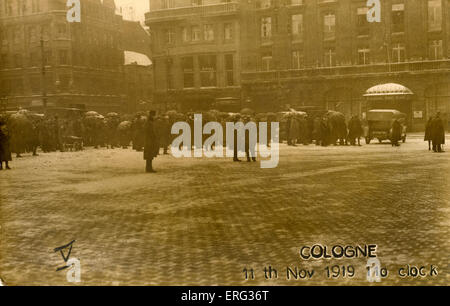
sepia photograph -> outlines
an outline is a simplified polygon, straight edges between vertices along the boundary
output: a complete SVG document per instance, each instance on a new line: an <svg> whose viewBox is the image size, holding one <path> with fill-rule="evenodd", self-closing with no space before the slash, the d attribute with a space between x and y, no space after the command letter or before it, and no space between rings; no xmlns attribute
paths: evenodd
<svg viewBox="0 0 450 306"><path fill-rule="evenodd" d="M0 0L0 286L135 286L180 288L168 297L175 303L274 302L276 287L323 286L448 286L450 282L450 158L446 145L450 123L450 0Z"/></svg>

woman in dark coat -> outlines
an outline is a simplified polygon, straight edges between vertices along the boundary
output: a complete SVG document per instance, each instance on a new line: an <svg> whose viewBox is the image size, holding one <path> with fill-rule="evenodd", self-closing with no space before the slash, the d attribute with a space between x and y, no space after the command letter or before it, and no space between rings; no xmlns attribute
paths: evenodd
<svg viewBox="0 0 450 306"><path fill-rule="evenodd" d="M5 162L5 167L6 169L10 169L9 165L9 161L12 161L12 158L10 148L10 137L7 128L6 124L4 121L0 121L0 170L4 169L3 168L3 162Z"/></svg>
<svg viewBox="0 0 450 306"><path fill-rule="evenodd" d="M156 129L154 120L155 112L150 110L147 121L145 125L145 133L144 138L145 136L144 155L144 160L146 160L146 173L153 173L155 172L152 167L152 161L159 153L160 146L159 141L159 135Z"/></svg>
<svg viewBox="0 0 450 306"><path fill-rule="evenodd" d="M433 138L432 131L433 119L434 118L430 117L426 125L424 141L428 141L429 151L431 151L432 147L431 148Z"/></svg>

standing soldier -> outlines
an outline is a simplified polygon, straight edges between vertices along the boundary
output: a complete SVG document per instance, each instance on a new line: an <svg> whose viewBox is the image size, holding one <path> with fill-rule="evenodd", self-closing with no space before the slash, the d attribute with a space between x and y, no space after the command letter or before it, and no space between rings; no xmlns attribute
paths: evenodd
<svg viewBox="0 0 450 306"><path fill-rule="evenodd" d="M445 129L442 121L440 117L440 113L438 112L433 120L432 125L432 133L433 151L439 153L443 152L442 147L443 144L445 144Z"/></svg>
<svg viewBox="0 0 450 306"><path fill-rule="evenodd" d="M9 134L7 128L5 120L4 122L0 117L0 170L3 170L3 162L5 162L5 168L9 170L10 169L9 165L9 161L12 161L12 158L10 148Z"/></svg>
<svg viewBox="0 0 450 306"><path fill-rule="evenodd" d="M152 167L152 160L158 155L160 147L159 142L159 137L158 132L155 127L154 121L155 111L150 111L147 121L145 125L144 146L144 160L146 160L146 173L155 173Z"/></svg>

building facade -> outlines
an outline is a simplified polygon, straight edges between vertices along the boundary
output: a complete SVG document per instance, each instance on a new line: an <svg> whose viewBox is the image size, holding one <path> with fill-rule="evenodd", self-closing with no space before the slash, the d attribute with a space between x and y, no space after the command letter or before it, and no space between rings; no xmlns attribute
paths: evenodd
<svg viewBox="0 0 450 306"><path fill-rule="evenodd" d="M130 33L124 36L122 16L116 15L114 0L81 0L81 22L68 23L66 16L68 9L65 0L2 0L0 7L0 97L9 110L24 108L40 110L46 107L60 107L83 106L89 110L94 110L104 113L111 111L123 111L127 104L127 98L124 77L124 50L128 49L124 37L134 36ZM149 36L148 41L143 43L150 50Z"/></svg>
<svg viewBox="0 0 450 306"><path fill-rule="evenodd" d="M364 95L369 88L383 83L398 83L410 89L414 94L410 101L408 116L414 129L422 129L427 117L439 111L447 118L450 110L450 0L425 0L421 1L381 0L381 22L370 23L367 18L368 7L365 0L299 0L191 1L150 1L150 11L145 18L153 33L153 43L157 64L154 76L160 80L159 88L173 96L181 97L182 103L189 104L185 99L189 91L198 95L214 88L215 95L208 96L209 104L214 98L234 95L250 103L255 110L274 111L282 109L289 105L300 108L317 107L344 112L348 118L352 115L362 115L366 110L366 100ZM227 67L224 57L227 53L234 53L235 93L224 83ZM228 44L225 39L225 23L233 23L233 38ZM207 75L208 70L216 76L215 84L202 84L202 74ZM210 61L215 61L215 68L201 63L203 54L210 54ZM189 82L191 69L194 81ZM191 54L194 60L187 59Z"/></svg>
<svg viewBox="0 0 450 306"><path fill-rule="evenodd" d="M216 97L240 96L240 55L241 14L238 3L215 0L196 1L186 0L169 0L167 1L150 1L150 12L146 14L146 23L150 28L152 39L152 59L154 67L155 83L155 99L159 104L161 109L177 108L184 111L203 109L208 109Z"/></svg>

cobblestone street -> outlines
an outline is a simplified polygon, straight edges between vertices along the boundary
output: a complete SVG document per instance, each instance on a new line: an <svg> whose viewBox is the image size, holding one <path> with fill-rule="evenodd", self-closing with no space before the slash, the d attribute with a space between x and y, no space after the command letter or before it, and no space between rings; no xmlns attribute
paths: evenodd
<svg viewBox="0 0 450 306"><path fill-rule="evenodd" d="M70 285L66 279L66 271L55 271L65 263L60 255L52 250L75 239L71 256L81 260L81 285L279 285L366 284L366 258L352 259L303 261L298 253L302 246L320 244L328 246L378 244L377 254L382 266L389 270L389 276L381 281L382 285L449 284L450 222L450 153L437 154L429 153L419 134L396 149L388 143L352 147L280 146L280 165L275 169L260 169L260 163L234 163L229 159L176 159L171 156L158 157L154 162L157 174L145 174L142 154L130 150L88 149L82 152L50 153L34 157L27 155L12 162L12 171L0 171L0 275L8 285ZM439 275L401 279L397 270L408 265L438 267ZM327 278L325 267L353 265L357 272L353 278ZM314 269L315 273L311 280L286 280L286 267ZM278 279L265 280L263 268L270 266L278 270ZM256 279L244 280L243 268L255 269Z"/></svg>

